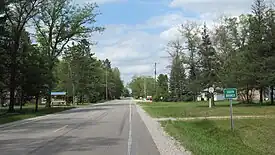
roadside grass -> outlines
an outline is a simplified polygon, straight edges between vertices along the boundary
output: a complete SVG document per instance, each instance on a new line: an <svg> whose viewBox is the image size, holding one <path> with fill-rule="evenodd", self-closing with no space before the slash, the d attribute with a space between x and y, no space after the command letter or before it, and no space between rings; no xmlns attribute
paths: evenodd
<svg viewBox="0 0 275 155"><path fill-rule="evenodd" d="M229 101L222 101L218 102L215 102L216 106L215 106L211 108L208 107L208 102L163 102L143 103L139 103L144 109L147 113L148 113L153 117L157 118L166 117L198 117L219 116L229 116L230 113L229 108ZM234 115L244 116L245 115L275 115L275 106L264 105L254 104L241 104L235 101L233 103L233 111Z"/></svg>
<svg viewBox="0 0 275 155"><path fill-rule="evenodd" d="M188 150L192 152L195 155L249 155L270 155L275 154L275 119L245 119L243 120L234 120L235 126L235 130L233 131L230 130L230 124L229 120L206 120L186 121L188 122L180 121L166 121L160 122L168 134L175 138L178 141Z"/></svg>
<svg viewBox="0 0 275 155"><path fill-rule="evenodd" d="M28 105L25 107L24 105L22 111L20 111L17 107L15 113L6 113L7 109L5 108L0 109L0 124L8 123L11 122L25 119L34 117L41 116L54 113L60 112L66 110L68 110L73 108L75 107L53 107L49 108L41 107L38 108L38 112L35 112L34 107L34 105Z"/></svg>

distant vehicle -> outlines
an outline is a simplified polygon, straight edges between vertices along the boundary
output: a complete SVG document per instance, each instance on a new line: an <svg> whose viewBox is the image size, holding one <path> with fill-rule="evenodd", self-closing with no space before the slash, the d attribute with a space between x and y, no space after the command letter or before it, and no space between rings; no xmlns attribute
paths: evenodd
<svg viewBox="0 0 275 155"><path fill-rule="evenodd" d="M152 96L148 96L147 95L146 100L152 101Z"/></svg>

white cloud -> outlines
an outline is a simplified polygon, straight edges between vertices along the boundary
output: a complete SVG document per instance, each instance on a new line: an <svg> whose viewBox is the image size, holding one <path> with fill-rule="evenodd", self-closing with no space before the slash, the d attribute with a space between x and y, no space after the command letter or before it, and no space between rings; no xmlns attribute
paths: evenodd
<svg viewBox="0 0 275 155"><path fill-rule="evenodd" d="M154 63L158 62L157 69L158 73L166 73L169 71L166 67L169 63L170 59L162 57L168 54L164 51L164 47L168 41L179 38L178 26L188 21L195 21L201 26L205 21L210 29L216 22L215 20L222 15L231 15L236 16L250 11L253 0L179 0L174 0L168 5L172 8L182 8L186 12L195 14L196 16L190 18L190 14L185 14L182 12L174 12L165 14L161 16L155 16L142 23L133 26L121 24L122 25L106 25L106 31L101 35L96 35L94 39L98 41L98 44L93 50L100 59L105 59L107 58L111 60L113 66L119 67L123 78L127 83L135 75L153 75L154 71ZM157 29L163 31L158 34L154 33L149 33L148 29ZM108 2L106 0L100 2ZM110 2L116 0L108 0ZM153 4L157 1L153 0Z"/></svg>
<svg viewBox="0 0 275 155"><path fill-rule="evenodd" d="M181 8L186 9L190 11L194 11L194 12L203 14L206 13L216 13L220 14L227 13L233 15L238 15L242 13L246 13L251 10L251 6L254 0L174 0L170 3L170 7Z"/></svg>
<svg viewBox="0 0 275 155"><path fill-rule="evenodd" d="M179 38L180 36L179 29L179 25L175 25L177 26L173 26L166 30L160 33L160 38L161 38L167 41L175 40Z"/></svg>
<svg viewBox="0 0 275 155"><path fill-rule="evenodd" d="M183 13L180 12L154 17L148 20L147 24L157 26L167 27L160 35L161 38L165 40L170 40L177 39L179 36L178 29L179 25L189 21L193 21L202 26L205 21L207 24L208 28L212 29L215 25L219 23L219 18L223 16L237 16L243 13L247 13L251 11L251 6L254 0L172 0L172 2L168 5L172 8L181 8L185 12L197 15L190 18L190 14L187 18Z"/></svg>
<svg viewBox="0 0 275 155"><path fill-rule="evenodd" d="M197 18L201 25L204 21L205 22L211 27L216 23L217 23L219 18L223 16L238 16L241 14L243 14L251 12L251 7L254 1L255 0L172 0L172 1L169 6L172 8L180 8L184 10L186 12L191 12L198 15L196 18ZM266 0L267 3L274 0Z"/></svg>
<svg viewBox="0 0 275 155"><path fill-rule="evenodd" d="M185 21L186 20L187 20L182 14L178 13L174 13L170 14L165 14L167 15L153 17L146 22L146 24L147 26L156 28L157 27L168 27L175 26Z"/></svg>
<svg viewBox="0 0 275 155"><path fill-rule="evenodd" d="M163 46L167 42L161 38L160 38L158 34L152 34L132 28L128 26L121 27L121 25L109 25L104 33L100 36L95 36L98 43L93 49L99 59L104 59L109 58L113 66L119 67L121 74L123 77L124 81L129 82L134 75L153 75L154 71L154 63L157 62L158 64L158 73L168 72L165 68L168 64L168 59L162 57L167 55L163 50Z"/></svg>

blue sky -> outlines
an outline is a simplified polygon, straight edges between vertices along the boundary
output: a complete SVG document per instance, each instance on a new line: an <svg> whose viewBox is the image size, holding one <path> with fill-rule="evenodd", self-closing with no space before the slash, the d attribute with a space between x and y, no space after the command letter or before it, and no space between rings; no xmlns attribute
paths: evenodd
<svg viewBox="0 0 275 155"><path fill-rule="evenodd" d="M144 22L145 21L149 18L166 12L167 11L167 7L161 4L156 6L159 8L157 9L152 10L151 7L153 5L149 5L145 3L138 3L137 1L133 1L129 2L125 1L126 2L108 3L110 4L101 5L100 9L103 14L101 22L104 24L108 24L110 23L115 24L119 24L123 23L126 24L133 25Z"/></svg>
<svg viewBox="0 0 275 155"><path fill-rule="evenodd" d="M216 24L218 24L218 19L221 15L234 16L249 12L252 4L253 0L74 0L78 3L91 2L96 2L99 6L100 11L102 14L97 18L98 24L103 26L107 29L100 35L96 35L91 39L98 42L92 49L101 60L107 58L111 60L113 67L119 67L123 79L125 83L129 82L134 75L153 75L154 71L154 63L157 62L157 69L158 73L169 73L169 68L167 68L170 62L165 47L168 41L176 39L180 36L178 30L178 26L188 21L193 21L200 25L205 21L210 29Z"/></svg>

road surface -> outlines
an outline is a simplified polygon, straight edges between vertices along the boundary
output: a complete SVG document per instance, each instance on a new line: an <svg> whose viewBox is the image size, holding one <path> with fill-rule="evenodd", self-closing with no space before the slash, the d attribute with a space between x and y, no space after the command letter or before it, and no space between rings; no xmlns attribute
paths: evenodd
<svg viewBox="0 0 275 155"><path fill-rule="evenodd" d="M151 136L136 110L135 104L132 104L130 100L122 100L118 101L112 101L102 105L88 107L75 109L58 114L51 115L41 119L36 120L16 126L0 128L0 154L3 155L80 155L159 155L159 152L151 137Z"/></svg>

